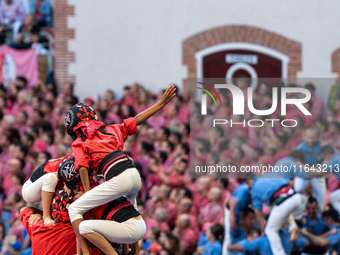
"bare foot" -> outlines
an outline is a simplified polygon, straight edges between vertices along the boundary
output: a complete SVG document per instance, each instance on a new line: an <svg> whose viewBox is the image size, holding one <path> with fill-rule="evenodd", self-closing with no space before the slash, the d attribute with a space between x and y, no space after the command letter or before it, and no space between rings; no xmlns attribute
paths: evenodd
<svg viewBox="0 0 340 255"><path fill-rule="evenodd" d="M53 226L55 224L54 220L53 220L50 218L45 218L44 221L44 225L47 226Z"/></svg>
<svg viewBox="0 0 340 255"><path fill-rule="evenodd" d="M298 239L299 233L298 234L299 228L298 229L297 227L293 229L291 233L290 240L292 242L296 241Z"/></svg>

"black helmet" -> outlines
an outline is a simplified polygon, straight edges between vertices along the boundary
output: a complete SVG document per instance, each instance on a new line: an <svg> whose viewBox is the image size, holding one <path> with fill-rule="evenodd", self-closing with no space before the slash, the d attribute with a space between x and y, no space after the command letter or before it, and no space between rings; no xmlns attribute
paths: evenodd
<svg viewBox="0 0 340 255"><path fill-rule="evenodd" d="M93 108L85 104L81 103L80 103L71 107L68 111L65 117L65 127L68 134L69 134L75 141L77 137L73 130L77 125L79 122L89 120L98 120L97 114L96 113L93 109Z"/></svg>

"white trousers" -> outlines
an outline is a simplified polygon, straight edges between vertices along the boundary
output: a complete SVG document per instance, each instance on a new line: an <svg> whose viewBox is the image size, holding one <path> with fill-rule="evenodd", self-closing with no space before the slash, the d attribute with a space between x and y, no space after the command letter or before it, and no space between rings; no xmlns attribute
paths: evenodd
<svg viewBox="0 0 340 255"><path fill-rule="evenodd" d="M334 191L329 195L329 197L331 204L333 207L339 214L340 216L340 189L338 189Z"/></svg>
<svg viewBox="0 0 340 255"><path fill-rule="evenodd" d="M265 233L269 241L271 249L274 255L285 255L286 253L284 249L278 232L282 228L284 224L288 222L290 231L297 227L297 226L294 220L292 220L292 214L293 216L295 211L299 213L298 217L301 216L300 212L303 212L307 202L307 198L304 195L296 193L291 197L287 199L279 205L273 207L269 216L265 229Z"/></svg>
<svg viewBox="0 0 340 255"><path fill-rule="evenodd" d="M223 244L222 255L228 255L229 252L227 248L230 243L231 245L230 228L230 213L229 209L225 208L224 209L224 224L225 234Z"/></svg>
<svg viewBox="0 0 340 255"><path fill-rule="evenodd" d="M320 211L323 211L325 203L326 193L326 183L325 178L321 177L323 178L313 178L309 180L308 179L300 178L295 178L294 183L294 190L299 193L303 193L305 188L309 183L311 184L312 192L313 197L317 200L317 203Z"/></svg>
<svg viewBox="0 0 340 255"><path fill-rule="evenodd" d="M137 169L135 168L129 168L122 173L117 176L112 178L87 192L69 206L69 214L71 222L72 222L78 219L83 219L83 214L89 210L98 206L103 205L120 197L125 196L135 207L137 211L136 197L141 187L141 178Z"/></svg>
<svg viewBox="0 0 340 255"><path fill-rule="evenodd" d="M117 243L130 244L134 243L140 240L144 237L146 230L146 226L143 217L139 220L132 218L124 222L120 223L114 221L106 220L86 220L80 223L79 228L80 234L86 234L94 232L98 232L111 242Z"/></svg>
<svg viewBox="0 0 340 255"><path fill-rule="evenodd" d="M58 179L55 173L49 173L42 176L34 182L33 183L29 180L26 181L23 186L22 191L22 195L25 201L31 203L33 203L41 201L41 192L42 190L48 192L54 192L58 182Z"/></svg>

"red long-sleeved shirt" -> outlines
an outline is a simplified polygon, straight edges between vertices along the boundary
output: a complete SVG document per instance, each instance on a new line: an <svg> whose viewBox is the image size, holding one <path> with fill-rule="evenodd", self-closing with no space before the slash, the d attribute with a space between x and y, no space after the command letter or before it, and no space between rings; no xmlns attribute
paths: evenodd
<svg viewBox="0 0 340 255"><path fill-rule="evenodd" d="M122 124L118 124L110 125L105 127L106 132L114 135L110 135L104 134L97 130L91 139L86 138L84 143L79 136L73 143L72 148L75 158L75 170L78 171L80 167L84 167L89 170L91 166L96 172L102 159L108 154L114 151L122 151L124 147L124 143L129 135L137 134L137 127L135 118L129 118L124 120Z"/></svg>

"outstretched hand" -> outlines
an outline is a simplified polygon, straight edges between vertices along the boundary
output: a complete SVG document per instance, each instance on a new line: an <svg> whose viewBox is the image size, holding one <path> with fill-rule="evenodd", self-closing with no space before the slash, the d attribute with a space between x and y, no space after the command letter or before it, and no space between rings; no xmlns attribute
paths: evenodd
<svg viewBox="0 0 340 255"><path fill-rule="evenodd" d="M164 105L171 101L174 96L175 98L176 94L176 87L172 84L171 84L168 89L167 89L163 95L162 99L161 100L161 101Z"/></svg>

